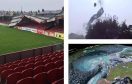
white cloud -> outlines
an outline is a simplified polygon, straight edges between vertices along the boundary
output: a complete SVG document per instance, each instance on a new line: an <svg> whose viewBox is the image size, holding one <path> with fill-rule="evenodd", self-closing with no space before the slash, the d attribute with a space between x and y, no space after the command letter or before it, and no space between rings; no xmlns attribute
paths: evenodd
<svg viewBox="0 0 132 84"><path fill-rule="evenodd" d="M27 11L31 10L35 10L42 9L43 8L49 10L47 9L52 10L59 9L63 7L63 5L64 1L62 0L0 0L0 10L21 10L22 7L24 11L25 10Z"/></svg>

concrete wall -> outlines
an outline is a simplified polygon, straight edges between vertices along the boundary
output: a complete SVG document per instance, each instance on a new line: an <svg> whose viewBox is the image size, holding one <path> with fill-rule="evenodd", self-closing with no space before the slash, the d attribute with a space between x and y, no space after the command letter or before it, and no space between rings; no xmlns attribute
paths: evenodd
<svg viewBox="0 0 132 84"><path fill-rule="evenodd" d="M63 50L63 44L55 44L57 45L53 45L44 47L36 48L34 49L21 51L7 54L3 55L0 56L0 64L3 64L11 62L18 60L20 60L26 58L38 56L40 55L49 53L54 52L59 50Z"/></svg>

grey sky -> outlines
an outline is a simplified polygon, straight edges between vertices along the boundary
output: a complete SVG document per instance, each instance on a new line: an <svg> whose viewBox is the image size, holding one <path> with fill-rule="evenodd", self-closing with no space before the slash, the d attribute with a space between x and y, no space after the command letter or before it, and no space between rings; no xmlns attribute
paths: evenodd
<svg viewBox="0 0 132 84"><path fill-rule="evenodd" d="M99 1L97 0L69 0L69 27L70 28L69 31L70 33L74 32L75 33L81 34L85 34L86 32L84 27L89 20L91 16L97 12L100 8L99 2L98 4L97 2L97 7L92 6L95 4L93 3ZM127 25L132 24L132 10L131 12L132 4L132 0L102 0L103 4L104 12L103 16L100 17L104 17L104 16L109 14L111 16L116 15L118 18L118 20L121 24L121 22L126 20L126 23L129 24Z"/></svg>
<svg viewBox="0 0 132 84"><path fill-rule="evenodd" d="M64 0L0 0L0 10L21 10L21 8L26 11L36 10L40 9L40 11L43 7L45 10L53 10L60 9L64 6L63 3L64 5Z"/></svg>

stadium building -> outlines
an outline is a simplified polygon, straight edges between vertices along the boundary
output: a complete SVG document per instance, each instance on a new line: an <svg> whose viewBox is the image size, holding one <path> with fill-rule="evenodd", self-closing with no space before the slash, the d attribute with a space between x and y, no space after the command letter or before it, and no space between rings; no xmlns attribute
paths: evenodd
<svg viewBox="0 0 132 84"><path fill-rule="evenodd" d="M64 10L62 7L62 10L53 11L49 11L41 12L38 14L34 16L28 15L23 15L15 17L12 18L14 19L12 19L10 24L8 25L11 27L13 27L21 30L30 31L35 33L42 34L49 36L54 37L61 39L65 38L64 37L64 33L63 35L64 31Z"/></svg>
<svg viewBox="0 0 132 84"><path fill-rule="evenodd" d="M33 47L32 49L24 48L25 49L19 51L19 49L18 50L16 49L21 47L12 44L13 46L14 47L4 46L4 48L7 47L7 51L8 50L12 48L15 48L16 50L11 52L12 53L1 54L0 52L0 84L64 84L64 59L63 42L59 42L63 40L59 40L62 39L63 39L64 31L64 10L62 7L62 10L50 11L44 10L41 12L31 12L33 13L28 12L24 12L18 13L15 15L15 13L11 12L10 13L4 12L0 13L1 14L0 19L0 23L3 23L9 25L7 26L1 26L1 30L2 28L2 27L6 29L6 28L9 29L9 33L11 30L15 30L15 32L29 33L31 32L48 36L52 36L47 38L49 38L49 42L53 43L52 44L44 43L45 46L40 46L36 48ZM10 43L18 41L16 40L12 40L11 38L11 42L6 38L9 44ZM25 31L30 31L30 32L26 32L18 31L17 29ZM30 46L31 41L29 44L25 42L26 46ZM13 37L18 35L18 33L14 35L13 36ZM44 42L47 42L45 37ZM5 16L8 16L8 14L10 16L6 18ZM56 42L51 42L54 41L57 40ZM7 33L7 31L3 30L4 31ZM51 38L51 37L55 37L56 38Z"/></svg>

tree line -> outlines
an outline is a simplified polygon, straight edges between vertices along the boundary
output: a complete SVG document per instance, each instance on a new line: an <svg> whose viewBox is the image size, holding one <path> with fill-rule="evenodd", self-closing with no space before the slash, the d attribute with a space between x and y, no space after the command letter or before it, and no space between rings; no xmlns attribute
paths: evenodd
<svg viewBox="0 0 132 84"><path fill-rule="evenodd" d="M87 39L131 39L132 37L132 30L131 26L127 26L125 21L120 24L119 23L116 17L107 17L106 19L102 20L103 19L99 19L92 25L91 25L87 32L86 36L84 37Z"/></svg>

